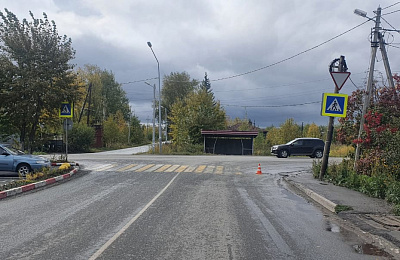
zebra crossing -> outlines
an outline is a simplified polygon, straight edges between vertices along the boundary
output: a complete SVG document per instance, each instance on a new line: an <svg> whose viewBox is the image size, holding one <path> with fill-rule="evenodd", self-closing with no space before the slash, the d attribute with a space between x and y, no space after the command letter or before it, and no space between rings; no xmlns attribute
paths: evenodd
<svg viewBox="0 0 400 260"><path fill-rule="evenodd" d="M228 174L228 172L224 166L218 165L191 165L169 164L128 164L106 163L108 164L89 165L84 168L93 172L130 172L134 172L141 173L139 172L154 173L183 173L206 174ZM241 172L233 172L229 171L229 174L241 175Z"/></svg>

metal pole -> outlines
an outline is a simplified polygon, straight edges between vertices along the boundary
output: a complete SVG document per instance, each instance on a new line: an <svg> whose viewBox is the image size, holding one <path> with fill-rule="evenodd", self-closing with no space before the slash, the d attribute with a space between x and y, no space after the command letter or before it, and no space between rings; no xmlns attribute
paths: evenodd
<svg viewBox="0 0 400 260"><path fill-rule="evenodd" d="M168 136L167 129L167 108L164 107L165 111L165 140L168 141L168 139L167 134Z"/></svg>
<svg viewBox="0 0 400 260"><path fill-rule="evenodd" d="M153 111L152 128L152 148L154 154L155 152L155 120L156 114L155 110L156 106L156 87L154 83L153 90Z"/></svg>
<svg viewBox="0 0 400 260"><path fill-rule="evenodd" d="M360 124L358 136L359 141L361 137L364 129L365 118L364 117L366 113L369 106L369 104L372 92L373 78L374 68L376 56L377 49L379 44L378 40L380 25L381 9L382 8L378 7L377 12L374 30L373 40L371 43L371 56L369 74L367 86L367 95L364 95L363 108L361 117L360 122ZM356 147L355 156L354 169L356 169L356 164L360 157L360 149L361 147L359 142L358 141Z"/></svg>
<svg viewBox="0 0 400 260"><path fill-rule="evenodd" d="M66 162L68 162L68 119L66 118L64 122L65 122L66 140Z"/></svg>
<svg viewBox="0 0 400 260"><path fill-rule="evenodd" d="M381 53L385 68L388 81L389 85L390 88L394 89L395 87L391 70L385 46L385 42L381 33L379 33L379 41Z"/></svg>
<svg viewBox="0 0 400 260"><path fill-rule="evenodd" d="M157 62L158 72L159 91L159 107L158 105L159 111L159 153L162 154L162 140L161 123L161 91L160 74L160 69L159 62L156 56L154 51L153 51L151 42L147 42L147 43L151 50Z"/></svg>
<svg viewBox="0 0 400 260"><path fill-rule="evenodd" d="M152 152L155 153L155 119L156 115L155 111L156 103L156 85L150 85L149 83L145 82L145 83L153 88L153 103L152 108L153 106L153 111L152 128Z"/></svg>
<svg viewBox="0 0 400 260"><path fill-rule="evenodd" d="M326 172L328 164L330 149L333 136L334 124L334 117L330 116L329 118L328 127L327 138L325 144L322 162L319 178L321 180L323 180L323 178ZM345 63L344 56L341 56L339 60L339 64L338 69L339 72L346 72L347 68L346 69ZM335 84L334 94L335 93L339 93L339 90ZM333 68L333 64L336 60L332 63L330 70Z"/></svg>

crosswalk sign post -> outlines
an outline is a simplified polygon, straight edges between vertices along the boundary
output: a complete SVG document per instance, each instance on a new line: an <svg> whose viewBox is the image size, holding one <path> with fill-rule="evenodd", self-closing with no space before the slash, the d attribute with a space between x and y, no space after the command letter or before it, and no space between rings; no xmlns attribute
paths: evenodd
<svg viewBox="0 0 400 260"><path fill-rule="evenodd" d="M330 65L329 70L330 73L335 85L334 94L323 94L323 99L321 111L321 115L325 116L329 116L328 130L324 149L319 178L322 181L327 169L330 150L333 135L334 117L346 117L347 103L347 95L338 94L340 90L350 76L350 72L346 72L348 70L344 56L340 56L340 58L333 60ZM338 71L333 71L336 69Z"/></svg>
<svg viewBox="0 0 400 260"><path fill-rule="evenodd" d="M73 117L73 104L68 102L62 102L59 111L59 117L61 118L65 118L65 122L64 122L66 137L65 135L66 151L65 149L66 155L66 161L68 161L68 133L69 127L67 126L71 125L72 127L72 122L71 118Z"/></svg>

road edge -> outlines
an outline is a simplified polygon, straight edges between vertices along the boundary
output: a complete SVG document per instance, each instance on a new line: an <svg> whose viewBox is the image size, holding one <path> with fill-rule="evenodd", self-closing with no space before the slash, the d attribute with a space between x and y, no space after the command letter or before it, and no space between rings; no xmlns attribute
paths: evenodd
<svg viewBox="0 0 400 260"><path fill-rule="evenodd" d="M400 249L390 241L382 237L363 230L359 227L352 223L346 222L345 225L352 231L361 236L370 243L379 245L379 247L388 253L396 259L400 259ZM320 205L331 212L339 216L336 212L335 208L338 204L331 201L319 194L307 188L301 184L287 178L283 176L283 180L288 184L301 192Z"/></svg>
<svg viewBox="0 0 400 260"><path fill-rule="evenodd" d="M21 193L33 190L48 185L67 179L71 177L78 172L79 168L80 167L76 165L73 170L72 170L68 173L54 177L41 181L29 184L19 187L3 191L0 192L0 200L3 199L20 194Z"/></svg>

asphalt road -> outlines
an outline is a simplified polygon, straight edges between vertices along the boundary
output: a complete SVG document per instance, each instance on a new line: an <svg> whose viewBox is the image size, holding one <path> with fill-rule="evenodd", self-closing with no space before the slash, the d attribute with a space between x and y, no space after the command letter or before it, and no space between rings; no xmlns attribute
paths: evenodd
<svg viewBox="0 0 400 260"><path fill-rule="evenodd" d="M71 155L69 159L82 163L84 169L69 181L0 201L0 259L7 259L380 259L356 253L353 246L363 244L359 238L347 232L335 223L335 218L289 190L281 180L281 175L298 174L311 168L312 160L307 158L278 159L274 157L212 156L166 156L92 155ZM258 163L261 164L263 175L256 175Z"/></svg>

